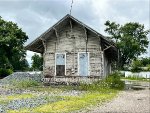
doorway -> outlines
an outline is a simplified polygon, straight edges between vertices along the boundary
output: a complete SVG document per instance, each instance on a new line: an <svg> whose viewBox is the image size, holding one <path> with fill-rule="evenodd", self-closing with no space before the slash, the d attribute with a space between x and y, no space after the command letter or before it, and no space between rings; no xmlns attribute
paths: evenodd
<svg viewBox="0 0 150 113"><path fill-rule="evenodd" d="M88 76L89 74L89 53L85 52L82 52L78 53L78 72L80 76Z"/></svg>
<svg viewBox="0 0 150 113"><path fill-rule="evenodd" d="M66 54L64 53L56 53L55 56L55 60L56 58L55 63L55 75L58 76L65 76L66 74Z"/></svg>

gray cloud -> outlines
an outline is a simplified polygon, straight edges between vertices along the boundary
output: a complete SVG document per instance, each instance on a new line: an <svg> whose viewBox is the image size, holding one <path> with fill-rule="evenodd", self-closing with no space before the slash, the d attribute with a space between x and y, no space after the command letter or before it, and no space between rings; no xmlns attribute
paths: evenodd
<svg viewBox="0 0 150 113"><path fill-rule="evenodd" d="M26 0L19 0L21 1L16 0L14 1L0 1L0 14L4 19L13 21L17 23L27 34L29 37L29 39L26 44L27 44L37 37L47 29L60 19L65 15L67 14L67 3L70 3L66 1L68 0L63 1L61 0L36 0L32 1ZM59 10L56 10L57 9Z"/></svg>
<svg viewBox="0 0 150 113"><path fill-rule="evenodd" d="M1 16L6 20L12 21L17 23L19 27L20 27L26 32L29 37L29 40L25 43L27 44L34 40L36 38L46 30L54 24L64 16L69 13L70 9L71 0L19 0L1 0L0 3L0 16ZM134 22L138 22L145 25L146 28L150 27L149 26L149 16L148 18L149 10L149 5L148 0L74 0L72 12L72 15L83 22L101 33L106 35L104 32L105 27L104 24L106 20L115 21L118 23L123 24L130 21ZM30 55L31 57L31 52L28 58L28 60Z"/></svg>
<svg viewBox="0 0 150 113"><path fill-rule="evenodd" d="M145 21L148 22L149 7L148 0L123 0L125 1L114 0L111 4L111 6L119 18L120 17L125 17L130 21L145 22Z"/></svg>

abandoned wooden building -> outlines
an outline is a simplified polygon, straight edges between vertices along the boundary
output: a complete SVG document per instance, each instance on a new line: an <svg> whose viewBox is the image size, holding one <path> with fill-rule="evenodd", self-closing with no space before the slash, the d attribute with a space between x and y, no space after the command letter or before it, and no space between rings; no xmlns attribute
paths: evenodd
<svg viewBox="0 0 150 113"><path fill-rule="evenodd" d="M66 80L74 80L74 81L78 80L82 78L86 78L90 79L95 78L100 78L104 77L110 73L111 73L111 64L112 62L117 60L117 49L114 43L107 38L86 25L78 20L72 16L68 14L64 17L40 36L28 45L26 47L27 50L33 51L39 53L43 54L43 73L45 77L46 78L50 80L60 80L60 78Z"/></svg>

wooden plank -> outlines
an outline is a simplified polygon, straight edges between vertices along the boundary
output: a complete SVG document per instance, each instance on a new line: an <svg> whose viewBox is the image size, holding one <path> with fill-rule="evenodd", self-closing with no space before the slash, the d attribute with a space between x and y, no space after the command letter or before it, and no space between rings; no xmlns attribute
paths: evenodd
<svg viewBox="0 0 150 113"><path fill-rule="evenodd" d="M90 76L100 76L100 73L103 73L103 54L101 50L100 51L99 38L95 35L87 34L84 28L82 27L80 27L74 24L74 26L70 25L67 26L62 29L64 30L58 31L55 28L55 34L46 42L47 44L46 56L44 59L46 62L46 67L55 65L55 52L61 53L62 52L67 53L66 56L67 59L66 64L66 75L69 76L73 76L71 75L77 76L77 74L78 66L77 68L78 62L78 58L77 56L78 52L86 52L86 51L90 53L90 64L91 66L95 65L95 66L91 68L92 75ZM86 47L86 41L84 37L88 37L87 50ZM73 33L69 32L71 27L72 29L73 27L72 31L72 32ZM59 43L57 42L58 36L59 33ZM75 38L71 38L72 34L73 34ZM66 30L68 35L66 38L66 32L65 32ZM98 70L102 70L98 72L97 72ZM74 72L74 74L71 73Z"/></svg>

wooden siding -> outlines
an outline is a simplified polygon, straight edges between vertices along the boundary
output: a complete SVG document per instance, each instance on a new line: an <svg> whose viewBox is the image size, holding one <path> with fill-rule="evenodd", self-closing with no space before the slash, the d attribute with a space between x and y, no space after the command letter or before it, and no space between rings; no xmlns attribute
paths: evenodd
<svg viewBox="0 0 150 113"><path fill-rule="evenodd" d="M100 40L98 36L93 34L89 31L87 31L87 35L86 36L85 29L85 28L76 24L73 24L72 27L72 33L70 25L66 25L68 26L62 28L61 30L57 31L57 28L55 31L57 32L57 36L55 32L51 37L47 37L49 38L46 40L46 50L43 55L44 60L44 64L43 71L45 76L46 74L46 77L55 76L55 53L66 53L66 76L79 76L78 73L78 52L89 52L90 56L89 60L90 64L90 76L103 76L104 72L104 66L103 51L101 51ZM86 40L87 42L87 44L86 45ZM89 39L87 40L85 39Z"/></svg>

